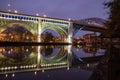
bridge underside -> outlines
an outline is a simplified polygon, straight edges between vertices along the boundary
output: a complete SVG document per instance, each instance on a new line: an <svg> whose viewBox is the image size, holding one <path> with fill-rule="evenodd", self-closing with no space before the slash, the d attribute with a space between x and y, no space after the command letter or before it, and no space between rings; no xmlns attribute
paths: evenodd
<svg viewBox="0 0 120 80"><path fill-rule="evenodd" d="M106 28L98 26L85 24L81 23L73 23L73 36L79 31L81 30L88 31L98 32L103 33L107 30Z"/></svg>

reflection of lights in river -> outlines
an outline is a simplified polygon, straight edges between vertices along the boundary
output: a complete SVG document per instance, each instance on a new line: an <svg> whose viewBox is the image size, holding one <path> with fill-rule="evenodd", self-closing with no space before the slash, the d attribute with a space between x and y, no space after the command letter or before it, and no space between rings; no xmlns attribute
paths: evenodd
<svg viewBox="0 0 120 80"><path fill-rule="evenodd" d="M42 69L42 72L44 72L44 69Z"/></svg>
<svg viewBox="0 0 120 80"><path fill-rule="evenodd" d="M16 75L13 73L12 76L13 77Z"/></svg>
<svg viewBox="0 0 120 80"><path fill-rule="evenodd" d="M7 77L8 77L8 74L4 75Z"/></svg>
<svg viewBox="0 0 120 80"><path fill-rule="evenodd" d="M8 51L8 54L12 53L10 52L12 51Z"/></svg>
<svg viewBox="0 0 120 80"><path fill-rule="evenodd" d="M37 75L37 72L35 70L34 74Z"/></svg>
<svg viewBox="0 0 120 80"><path fill-rule="evenodd" d="M26 52L30 51L28 50L30 49L26 49Z"/></svg>
<svg viewBox="0 0 120 80"><path fill-rule="evenodd" d="M69 67L67 67L67 70L69 70Z"/></svg>
<svg viewBox="0 0 120 80"><path fill-rule="evenodd" d="M13 49L10 50L13 51Z"/></svg>
<svg viewBox="0 0 120 80"><path fill-rule="evenodd" d="M87 67L90 67L90 64L87 64Z"/></svg>

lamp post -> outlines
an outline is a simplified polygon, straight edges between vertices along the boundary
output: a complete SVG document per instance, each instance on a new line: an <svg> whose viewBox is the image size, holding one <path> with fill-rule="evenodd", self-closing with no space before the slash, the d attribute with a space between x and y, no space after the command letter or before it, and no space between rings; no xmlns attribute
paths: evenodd
<svg viewBox="0 0 120 80"><path fill-rule="evenodd" d="M11 5L12 4L8 3L8 12L11 12L11 8L10 10Z"/></svg>
<svg viewBox="0 0 120 80"><path fill-rule="evenodd" d="M16 10L13 12L18 13L18 11Z"/></svg>

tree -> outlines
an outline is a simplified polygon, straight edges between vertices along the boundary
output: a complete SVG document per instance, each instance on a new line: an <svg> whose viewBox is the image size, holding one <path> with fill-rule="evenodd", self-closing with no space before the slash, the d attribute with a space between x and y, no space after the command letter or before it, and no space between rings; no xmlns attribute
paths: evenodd
<svg viewBox="0 0 120 80"><path fill-rule="evenodd" d="M53 39L54 35L53 37L52 33L46 32L44 41L47 42L49 42Z"/></svg>
<svg viewBox="0 0 120 80"><path fill-rule="evenodd" d="M106 26L108 26L108 30L107 34L106 32L107 36L112 37L120 37L120 0L111 0L110 2L106 2L104 5L108 8L109 8L109 21L107 21Z"/></svg>

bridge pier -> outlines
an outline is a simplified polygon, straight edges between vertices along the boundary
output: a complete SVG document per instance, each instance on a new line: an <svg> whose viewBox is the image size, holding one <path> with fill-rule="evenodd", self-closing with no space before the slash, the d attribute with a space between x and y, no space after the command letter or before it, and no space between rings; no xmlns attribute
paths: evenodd
<svg viewBox="0 0 120 80"><path fill-rule="evenodd" d="M71 43L72 44L73 30L73 23L71 22L69 23L68 34L68 43Z"/></svg>
<svg viewBox="0 0 120 80"><path fill-rule="evenodd" d="M37 42L41 42L41 32L42 24L41 19L38 19L38 31Z"/></svg>

